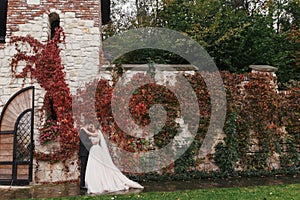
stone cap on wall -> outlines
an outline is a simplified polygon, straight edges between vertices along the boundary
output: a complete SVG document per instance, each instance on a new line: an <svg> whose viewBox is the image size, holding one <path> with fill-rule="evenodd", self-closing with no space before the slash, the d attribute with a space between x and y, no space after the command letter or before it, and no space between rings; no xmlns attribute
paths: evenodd
<svg viewBox="0 0 300 200"><path fill-rule="evenodd" d="M251 71L266 72L275 72L279 69L278 68L268 65L250 65L249 67L253 70Z"/></svg>
<svg viewBox="0 0 300 200"><path fill-rule="evenodd" d="M160 71L195 71L199 69L195 66L190 64L153 64L152 67ZM122 64L121 67L124 70L143 71L148 71L149 69L149 64ZM113 65L105 67L99 69L102 70L111 70L116 66L114 65Z"/></svg>

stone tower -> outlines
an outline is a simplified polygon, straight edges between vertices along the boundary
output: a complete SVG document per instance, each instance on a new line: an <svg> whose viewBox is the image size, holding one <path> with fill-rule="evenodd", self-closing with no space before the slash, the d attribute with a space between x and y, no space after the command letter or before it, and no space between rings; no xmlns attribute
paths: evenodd
<svg viewBox="0 0 300 200"><path fill-rule="evenodd" d="M66 38L66 43L62 46L61 57L66 73L66 80L72 92L76 87L76 81L79 76L79 70L82 76L95 73L99 69L101 46L101 32L102 22L107 23L110 21L109 0L26 0L0 0L0 114L7 100L24 86L35 85L35 106L37 107L35 113L35 124L39 122L39 114L38 110L42 105L45 91L33 80L26 80L25 85L22 80L16 79L12 79L11 75L10 66L11 59L15 52L15 47L9 43L11 36L24 36L29 35L42 42L45 43L52 37L55 27L59 26L63 28ZM34 165L33 174L34 178L33 182L48 182L65 181L78 179L78 171L76 161L77 157L69 163L73 163L68 172L64 172L63 167L60 163L54 164L40 162ZM42 147L36 144L36 149L42 151L48 151ZM35 126L35 138L38 133L37 126Z"/></svg>

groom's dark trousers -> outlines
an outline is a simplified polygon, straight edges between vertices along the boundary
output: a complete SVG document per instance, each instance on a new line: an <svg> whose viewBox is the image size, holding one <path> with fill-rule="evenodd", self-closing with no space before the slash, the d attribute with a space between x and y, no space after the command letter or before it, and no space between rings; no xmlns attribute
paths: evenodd
<svg viewBox="0 0 300 200"><path fill-rule="evenodd" d="M80 167L80 188L85 188L85 175L86 169L89 153L90 147L91 149L92 144L89 138L89 135L83 130L81 130L80 133L80 144L79 149Z"/></svg>

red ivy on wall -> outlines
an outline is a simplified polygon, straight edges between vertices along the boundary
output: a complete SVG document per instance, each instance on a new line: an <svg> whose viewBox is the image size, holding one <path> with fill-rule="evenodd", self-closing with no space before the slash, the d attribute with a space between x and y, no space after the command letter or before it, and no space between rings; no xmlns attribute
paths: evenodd
<svg viewBox="0 0 300 200"><path fill-rule="evenodd" d="M95 80L86 84L82 89L78 89L77 94L73 99L74 103L74 114L76 125L81 126L84 121L93 121L100 124L102 130L109 140L119 147L126 151L138 153L162 148L170 143L173 138L178 134L179 126L175 119L182 116L182 112L194 112L188 109L194 107L188 105L190 96L183 82L178 81L173 85L169 83L168 87L154 83L150 75L141 73L137 73L132 77L130 81L123 85L122 89L118 92L114 91L116 85L110 85L108 80ZM128 120L133 120L133 122L141 127L149 125L151 121L149 110L155 103L160 105L166 110L166 120L164 125L156 135L150 140L147 139L147 132L142 133L145 138L138 138L120 128L120 125L128 126ZM198 101L201 106L199 116L201 119L200 126L201 132L205 133L210 116L210 98L204 81L200 74L196 73L197 74L186 77L195 91ZM130 96L128 108L130 116L129 117L121 105L116 113L112 114L112 103L118 100L119 103L123 103L127 92L132 90L132 88L136 88ZM195 122L193 118L184 118L184 122L189 123L189 128L194 129ZM118 158L127 163L128 167L130 168L132 158ZM180 103L174 91L180 91L182 97ZM114 114L117 114L120 120L117 124ZM181 110L181 104L185 104L185 111ZM143 84L146 82L150 84ZM161 113L154 113L158 115Z"/></svg>
<svg viewBox="0 0 300 200"><path fill-rule="evenodd" d="M39 160L47 160L53 162L70 158L78 148L79 140L78 133L74 127L72 112L72 97L68 86L65 79L64 67L61 61L60 53L61 51L59 45L60 44L65 42L65 36L62 28L57 28L55 37L44 44L30 36L23 37L21 36L12 37L10 43L15 45L16 52L12 59L10 66L14 77L17 78L23 78L25 80L28 76L33 79L34 79L39 83L41 87L45 89L44 103L41 109L41 122L50 120L52 122L57 126L58 132L58 139L60 146L60 148L48 154L36 152L35 157ZM23 67L22 71L18 73L18 67ZM43 141L48 139L43 138Z"/></svg>
<svg viewBox="0 0 300 200"><path fill-rule="evenodd" d="M121 91L121 93L113 94L114 86L110 86L108 80L94 80L93 82L87 83L83 89L79 89L76 96L74 96L74 115L77 126L82 126L83 121L97 121L100 125L102 130L110 139L113 142L123 149L130 152L136 152L147 151L153 148L153 143L152 146L149 142L142 138L136 138L125 132L121 129L115 120L111 107L113 101L119 100L119 102L123 102L125 94L122 93L130 90L138 85L140 80L150 79L150 76L138 73L139 74L134 75L129 83L125 84ZM167 118L165 127L161 131L159 135L154 139L157 145L161 143L160 147L166 142L166 138L171 139L174 135L176 126L175 119L178 114L179 105L174 94L163 86L152 83L137 88L132 95L129 102L129 109L130 117L126 116L125 110L119 110L117 113L122 120L118 122L124 125L128 125L128 120L133 120L134 123L142 127L147 125L150 123L149 108L155 104L160 103L167 111ZM145 137L148 133L143 133Z"/></svg>
<svg viewBox="0 0 300 200"><path fill-rule="evenodd" d="M51 154L38 153L34 156L39 160L55 161L66 160L77 152L79 141L78 131L74 128L74 121L78 127L82 127L82 117L86 120L98 120L105 135L117 145L127 151L134 152L142 152L164 147L177 133L177 125L174 119L180 116L180 106L175 95L165 87L152 83L144 85L135 90L129 102L129 108L131 117L137 125L144 126L150 124L149 109L153 104L161 104L167 111L166 124L159 133L155 136L153 144L142 138L136 138L121 130L115 120L111 108L111 103L118 98L122 101L123 94L113 96L114 84L112 87L107 80L97 80L86 84L85 88L77 90L77 95L73 97L74 104L72 105L72 97L65 79L64 67L61 62L59 43L64 43L64 32L59 28L55 37L44 44L29 36L23 37L13 37L11 41L17 52L12 58L11 67L14 77L26 79L28 76L35 79L46 92L42 109L42 121L50 120L57 127L58 133L57 137L61 147ZM271 83L272 77L248 74L251 79L243 84L244 76L222 72L227 98L227 111L238 112L237 128L241 142L240 147L248 145L247 139L249 135L249 130L255 130L256 136L274 152L275 147L272 142L277 141L280 127L288 126L295 136L295 141L299 142L299 94L299 88L292 90L290 94L281 97ZM197 140L201 143L208 126L211 113L210 96L203 79L199 73L185 76L197 95L200 111L199 115L200 119ZM152 79L148 75L136 74L131 81L124 85L124 91L136 86L140 80ZM120 110L119 115L123 115L121 123L127 124L128 117ZM181 93L187 93L183 85L176 84L172 87L181 88ZM25 45L30 48L30 52L22 50ZM207 74L208 78L213 81L213 74ZM72 106L79 113L72 113ZM130 164L130 158L126 158L126 163ZM240 155L246 155L246 152L240 152ZM18 67L23 67L19 74ZM194 119L183 119L190 122ZM189 99L188 94L182 96Z"/></svg>

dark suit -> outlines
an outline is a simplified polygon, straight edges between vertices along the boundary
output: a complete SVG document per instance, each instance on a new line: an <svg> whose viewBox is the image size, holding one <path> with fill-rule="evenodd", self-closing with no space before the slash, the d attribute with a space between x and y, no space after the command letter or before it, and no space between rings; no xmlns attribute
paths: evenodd
<svg viewBox="0 0 300 200"><path fill-rule="evenodd" d="M79 156L81 165L80 170L80 186L81 188L85 188L85 176L87 161L88 161L89 151L92 145L91 140L90 142L89 136L85 131L81 129L80 134L80 139Z"/></svg>

